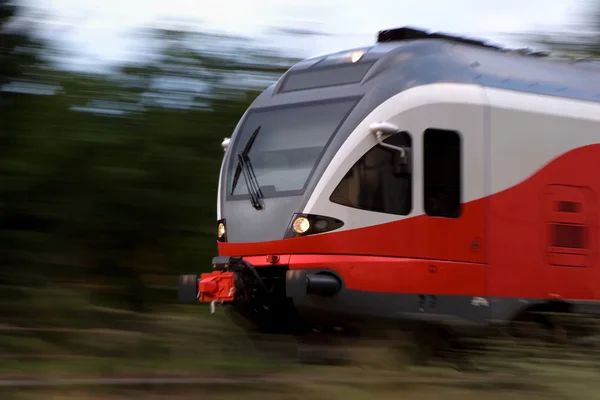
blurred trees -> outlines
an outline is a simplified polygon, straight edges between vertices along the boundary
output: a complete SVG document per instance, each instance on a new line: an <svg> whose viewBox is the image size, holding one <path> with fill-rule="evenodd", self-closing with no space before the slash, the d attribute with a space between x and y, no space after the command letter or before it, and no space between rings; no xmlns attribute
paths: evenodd
<svg viewBox="0 0 600 400"><path fill-rule="evenodd" d="M573 31L551 32L547 32L523 35L526 42L531 43L532 46L546 50L558 55L570 57L600 57L600 0L585 0L581 3L584 7Z"/></svg>
<svg viewBox="0 0 600 400"><path fill-rule="evenodd" d="M41 45L30 37L24 26L15 23L19 9L8 0L0 0L0 176L1 180L0 195L0 284L12 284L0 291L0 301L6 305L5 299L17 294L16 287L20 281L31 281L31 264L40 248L39 233L47 227L48 220L43 214L33 210L35 200L29 197L33 189L32 175L36 173L33 168L27 168L28 161L33 165L43 154L38 154L28 160L24 160L24 154L35 140L31 117L38 108L43 97L51 88L44 84L40 76L40 60L39 56Z"/></svg>
<svg viewBox="0 0 600 400"><path fill-rule="evenodd" d="M69 293L81 304L86 302L143 311L150 305L176 302L176 274L185 271L200 271L208 267L216 251L215 233L217 180L223 153L220 144L223 137L229 136L244 112L259 91L275 81L295 61L267 51L244 39L168 28L140 30L139 37L148 53L141 61L119 66L106 74L67 72L52 65L40 56L56 50L32 42L31 35L11 20L17 10L5 0L0 0L2 61L0 65L1 100L0 141L0 281L2 285L0 317L24 317L26 312L39 313L40 306L46 311L37 322L73 312L65 302L58 306L60 294Z"/></svg>

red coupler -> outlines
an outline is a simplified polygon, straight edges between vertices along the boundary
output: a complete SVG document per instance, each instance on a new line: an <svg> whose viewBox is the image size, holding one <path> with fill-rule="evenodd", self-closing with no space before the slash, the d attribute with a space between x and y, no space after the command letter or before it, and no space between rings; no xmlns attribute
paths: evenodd
<svg viewBox="0 0 600 400"><path fill-rule="evenodd" d="M235 286L235 272L228 272L214 271L212 272L202 274L198 284L199 300L202 302L210 302L214 300L218 301L229 302L234 300L236 291Z"/></svg>

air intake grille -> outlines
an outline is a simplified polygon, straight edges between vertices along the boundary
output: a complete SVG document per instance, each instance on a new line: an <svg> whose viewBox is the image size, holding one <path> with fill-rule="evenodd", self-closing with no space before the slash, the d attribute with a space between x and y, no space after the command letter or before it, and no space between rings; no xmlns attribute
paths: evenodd
<svg viewBox="0 0 600 400"><path fill-rule="evenodd" d="M583 249L587 248L587 227L582 225L554 223L550 225L552 242L552 246L557 247L577 249Z"/></svg>

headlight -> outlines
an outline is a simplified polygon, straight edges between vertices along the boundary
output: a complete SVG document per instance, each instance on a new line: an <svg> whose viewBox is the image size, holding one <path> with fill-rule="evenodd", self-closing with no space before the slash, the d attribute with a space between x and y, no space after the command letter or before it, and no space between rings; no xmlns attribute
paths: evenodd
<svg viewBox="0 0 600 400"><path fill-rule="evenodd" d="M337 219L329 217L317 215L301 214L294 214L287 228L284 238L290 238L328 232L338 229L344 225L343 222Z"/></svg>
<svg viewBox="0 0 600 400"><path fill-rule="evenodd" d="M302 216L296 218L293 222L292 227L295 233L300 234L307 232L310 227L310 223L308 219Z"/></svg>
<svg viewBox="0 0 600 400"><path fill-rule="evenodd" d="M226 240L226 229L225 220L219 220L217 224L217 240L223 242L227 241Z"/></svg>
<svg viewBox="0 0 600 400"><path fill-rule="evenodd" d="M365 53L364 50L359 50L351 53L350 54L350 59L352 63L356 63L357 62L362 58Z"/></svg>

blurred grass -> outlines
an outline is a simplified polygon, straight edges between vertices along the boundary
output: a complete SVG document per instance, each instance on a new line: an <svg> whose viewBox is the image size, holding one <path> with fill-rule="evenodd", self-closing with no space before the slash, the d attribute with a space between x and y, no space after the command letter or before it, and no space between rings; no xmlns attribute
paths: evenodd
<svg viewBox="0 0 600 400"><path fill-rule="evenodd" d="M34 324L29 318L26 326L5 324L0 326L0 375L13 375L58 376L66 374L95 375L138 373L169 374L199 371L254 371L278 369L283 367L262 359L246 335L230 323L221 312L211 316L207 306L183 307L176 306L149 314L137 314L115 309L91 307L84 302L70 314L85 313L96 318L70 318L59 325L60 317L42 318L40 322L47 320L53 324ZM69 326L73 321L76 327Z"/></svg>
<svg viewBox="0 0 600 400"><path fill-rule="evenodd" d="M523 359L513 361L515 369L498 378L499 374L471 376L450 369L399 365L385 348L367 345L350 349L355 362L349 366L309 366L265 359L261 356L245 333L233 325L219 308L215 315L211 315L207 306L164 306L149 314L128 312L104 307L97 307L75 301L77 312L90 314L98 318L87 318L87 326L69 327L67 318L61 326L55 316L48 320L56 323L52 326L37 325L21 326L6 324L0 327L0 378L58 379L67 378L202 376L229 377L240 376L264 376L282 379L281 383L256 384L172 385L147 385L120 387L110 385L86 387L68 386L56 388L0 388L0 399L19 399L57 398L62 399L141 398L177 399L182 398L237 399L398 399L456 399L467 400L483 398L487 400L522 399L567 399L590 400L600 398L600 382L595 371L556 366ZM312 383L310 377L325 379L345 379L352 383ZM286 383L283 379L291 377L307 378L307 383ZM436 384L422 382L424 377L431 377ZM392 382L397 378L402 378L402 382ZM388 384L380 382L389 378Z"/></svg>
<svg viewBox="0 0 600 400"><path fill-rule="evenodd" d="M208 305L165 305L151 313L138 313L105 307L96 307L69 295L69 304L63 304L69 315L86 314L87 318L63 318L47 314L60 308L52 304L47 311L40 309L40 318L37 322L31 319L0 324L0 376L30 376L54 378L62 376L112 376L139 374L158 376L220 371L265 373L288 371L315 372L315 368L264 358L244 331L234 325L218 307L216 314L211 316ZM578 354L566 355L550 346L546 350L541 346L537 353L556 353L557 361L550 361L505 350L495 356L487 356L487 362L507 361L501 372L512 374L545 377L558 376L572 381L592 378L599 367L590 362L577 367ZM350 340L342 342L354 367L360 370L391 371L420 375L433 373L448 376L461 376L451 368L410 366L384 343L380 346L378 342L354 342ZM262 340L264 346L293 346L287 339L276 336ZM319 373L326 371L349 371L337 369L318 369ZM57 289L58 293L64 293L64 289Z"/></svg>

